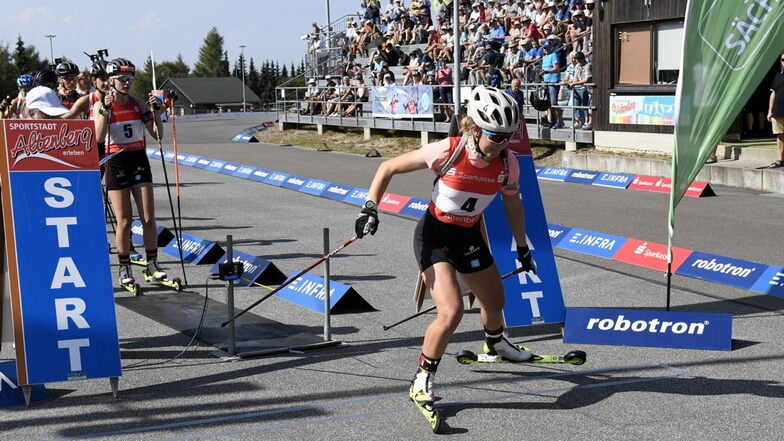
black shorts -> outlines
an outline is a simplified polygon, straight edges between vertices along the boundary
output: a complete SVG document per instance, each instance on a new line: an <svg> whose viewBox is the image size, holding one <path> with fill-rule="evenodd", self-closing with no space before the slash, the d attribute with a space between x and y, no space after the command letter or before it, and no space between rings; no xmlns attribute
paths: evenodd
<svg viewBox="0 0 784 441"><path fill-rule="evenodd" d="M149 160L146 154L146 149L127 152L122 152L117 154L106 162L106 186L107 190L118 190L128 188L138 184L152 182L152 175Z"/></svg>
<svg viewBox="0 0 784 441"><path fill-rule="evenodd" d="M489 267L495 262L483 237L479 223L469 228L443 223L431 215L428 210L416 226L414 237L414 252L421 271L423 271L439 262L448 262L460 273L471 273L480 271Z"/></svg>

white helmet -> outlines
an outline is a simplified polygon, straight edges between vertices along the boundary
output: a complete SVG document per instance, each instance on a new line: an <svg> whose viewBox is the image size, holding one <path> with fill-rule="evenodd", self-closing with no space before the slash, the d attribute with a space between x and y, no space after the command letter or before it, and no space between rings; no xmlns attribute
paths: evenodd
<svg viewBox="0 0 784 441"><path fill-rule="evenodd" d="M513 133L517 131L519 123L519 113L517 103L507 94L503 91L496 88L485 86L478 86L472 90L470 99L467 106L467 114L479 128L496 133Z"/></svg>

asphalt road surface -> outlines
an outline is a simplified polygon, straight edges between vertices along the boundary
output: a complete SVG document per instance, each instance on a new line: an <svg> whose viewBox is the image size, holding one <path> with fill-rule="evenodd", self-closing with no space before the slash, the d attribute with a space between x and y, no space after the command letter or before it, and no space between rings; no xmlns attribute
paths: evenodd
<svg viewBox="0 0 784 441"><path fill-rule="evenodd" d="M377 235L354 242L330 260L332 279L352 286L376 311L331 316L331 335L342 344L317 350L232 359L174 329L118 304L117 313L123 369L117 399L111 395L107 379L48 384L50 400L0 410L0 437L5 440L60 439L187 440L193 439L416 440L436 438L406 395L415 370L422 335L432 315L416 318L386 331L381 328L413 314L412 294L417 272L410 246L415 220L383 213ZM784 359L784 299L675 275L672 282L672 309L677 311L733 314L733 351L708 351L579 344L589 355L585 365L459 365L452 356L461 349L481 350L483 337L477 309L468 310L445 355L436 378L437 403L446 417L448 439L651 440L710 439L746 440L770 439L782 431L784 387L779 363ZM180 208L184 232L223 244L230 233L237 249L268 259L287 274L310 264L323 254L323 229L329 227L332 249L353 235L355 206L191 167L179 167L179 191L172 200ZM770 264L784 263L779 233L784 213L782 196L719 187L715 198L685 198L678 210L675 246ZM287 146L228 142L237 132L260 122L259 115L176 121L179 151L366 188L381 159ZM548 222L663 243L667 240L667 195L540 181ZM662 309L667 282L661 272L557 249L556 260L566 306ZM251 313L321 337L324 316L274 297L254 308ZM209 280L210 266L186 265L185 270L194 304L179 317L197 327L203 299L226 303L227 283ZM542 353L563 353L578 346L563 344L558 326L511 329L511 336ZM395 179L388 191L426 199L432 184L432 174L419 172ZM155 166L157 212L160 224L171 226L170 206L160 164ZM257 287L234 289L236 308L245 308L268 291ZM162 262L171 274L182 276L178 260L167 255ZM146 297L177 295L142 282ZM13 358L9 345L3 345L0 360ZM172 165L167 163L168 179L175 185ZM124 289L115 291L117 299L130 296Z"/></svg>

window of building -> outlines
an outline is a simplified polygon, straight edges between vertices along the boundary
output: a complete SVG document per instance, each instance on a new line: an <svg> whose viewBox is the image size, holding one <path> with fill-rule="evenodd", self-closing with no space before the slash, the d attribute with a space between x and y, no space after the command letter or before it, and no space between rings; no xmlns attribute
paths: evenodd
<svg viewBox="0 0 784 441"><path fill-rule="evenodd" d="M673 85L677 82L682 62L683 26L683 20L674 21L641 23L619 25L615 28L617 69L614 83L617 87L634 86Z"/></svg>

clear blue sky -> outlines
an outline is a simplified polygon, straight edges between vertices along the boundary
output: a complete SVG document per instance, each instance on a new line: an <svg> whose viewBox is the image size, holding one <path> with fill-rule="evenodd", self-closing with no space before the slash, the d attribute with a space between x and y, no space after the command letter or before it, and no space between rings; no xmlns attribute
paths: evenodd
<svg viewBox="0 0 784 441"><path fill-rule="evenodd" d="M12 52L20 34L26 45L34 45L42 58L50 59L50 39L45 35L56 35L52 40L54 58L65 56L84 68L91 63L84 52L93 53L100 49L108 49L110 58L124 57L139 65L143 64L152 51L155 61L174 61L179 53L192 70L207 33L213 25L224 38L224 47L232 67L239 57L242 44L247 59L253 58L257 67L265 60L276 60L285 65L299 64L307 45L299 37L311 31L311 23L315 21L322 25L327 21L327 4L332 22L359 9L360 0L232 0L216 1L194 0L130 0L126 2L85 0L77 1L49 0L21 1L1 0L0 44L7 45Z"/></svg>

